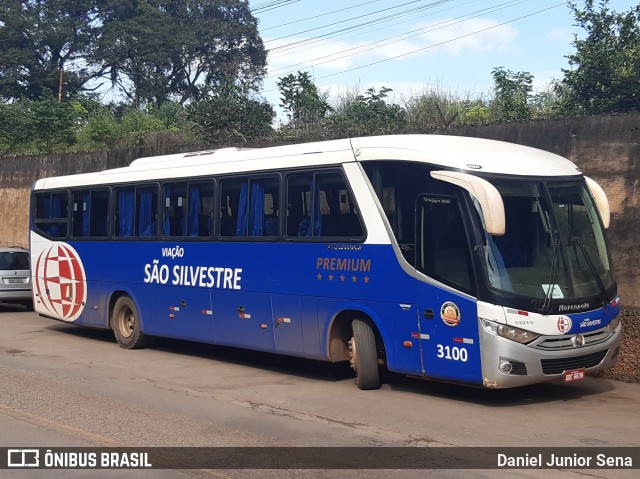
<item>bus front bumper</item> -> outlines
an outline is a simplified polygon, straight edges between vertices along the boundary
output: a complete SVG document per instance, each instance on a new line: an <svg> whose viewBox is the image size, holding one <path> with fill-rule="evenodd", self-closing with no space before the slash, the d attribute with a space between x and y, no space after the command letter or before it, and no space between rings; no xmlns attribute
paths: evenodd
<svg viewBox="0 0 640 479"><path fill-rule="evenodd" d="M488 388L508 388L567 378L567 373L574 371L578 373L569 377L576 379L580 377L583 371L590 372L605 369L614 366L619 355L622 336L622 324L619 324L613 333L605 340L591 345L587 343L582 346L569 349L553 350L545 350L535 346L526 345L494 335L480 326L480 338L482 362L483 385ZM541 344L540 339L531 344Z"/></svg>

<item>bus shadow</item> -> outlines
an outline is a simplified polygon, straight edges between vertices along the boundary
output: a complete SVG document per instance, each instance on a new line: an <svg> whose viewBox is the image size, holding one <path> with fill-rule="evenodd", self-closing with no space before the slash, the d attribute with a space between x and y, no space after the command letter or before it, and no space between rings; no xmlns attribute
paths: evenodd
<svg viewBox="0 0 640 479"><path fill-rule="evenodd" d="M266 352L180 340L161 338L153 338L150 347L159 351L219 361L236 365L266 370L272 372L291 375L303 378L336 382L354 378L354 374L347 362L337 363L332 363L316 360L282 355Z"/></svg>
<svg viewBox="0 0 640 479"><path fill-rule="evenodd" d="M488 407L506 407L539 404L548 402L569 401L609 392L615 389L615 383L608 380L588 377L579 382L568 384L558 381L505 389L489 389L414 378L408 378L398 375L390 375L387 379L388 387L395 391L409 392L421 395L438 397L481 405Z"/></svg>
<svg viewBox="0 0 640 479"><path fill-rule="evenodd" d="M562 401L568 401L609 392L615 389L615 383L609 380L589 377L582 381L570 384L559 382L553 382L506 389L488 389L421 379L383 371L382 376L382 389L425 396L430 396L482 405L488 407L506 407ZM147 348L168 353L217 361L315 380L338 382L352 380L355 376L347 362L334 363L236 348L175 339L152 337ZM117 344L112 331L57 323L46 327L61 333L92 340Z"/></svg>
<svg viewBox="0 0 640 479"><path fill-rule="evenodd" d="M146 348L173 354L212 360L279 373L292 375L317 380L323 380L335 382L353 378L354 374L347 363L330 363L321 361L237 348L214 345L184 340L156 337L150 337ZM109 330L58 323L47 326L47 329L73 336L117 345L113 332Z"/></svg>
<svg viewBox="0 0 640 479"><path fill-rule="evenodd" d="M54 321L52 324L48 324L45 329L50 330L81 338L117 344L112 330L100 329L79 325L71 324L66 324L63 322Z"/></svg>

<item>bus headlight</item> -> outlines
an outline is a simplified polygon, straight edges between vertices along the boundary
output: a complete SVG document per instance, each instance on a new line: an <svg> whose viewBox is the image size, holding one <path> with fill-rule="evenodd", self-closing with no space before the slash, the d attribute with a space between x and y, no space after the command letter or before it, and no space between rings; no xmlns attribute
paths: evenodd
<svg viewBox="0 0 640 479"><path fill-rule="evenodd" d="M480 319L481 323L485 330L495 335L518 342L522 344L527 344L537 339L540 335L527 330L504 324L497 323L484 319Z"/></svg>

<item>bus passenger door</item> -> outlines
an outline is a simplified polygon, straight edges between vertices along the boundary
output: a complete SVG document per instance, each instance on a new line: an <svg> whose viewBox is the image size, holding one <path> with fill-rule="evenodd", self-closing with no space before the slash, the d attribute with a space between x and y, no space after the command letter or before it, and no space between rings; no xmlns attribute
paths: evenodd
<svg viewBox="0 0 640 479"><path fill-rule="evenodd" d="M469 242L463 214L457 196L422 195L418 198L416 223L416 270L435 281L430 284L426 281L420 283L418 301L420 321L420 338L424 372L426 376L465 383L482 384L477 309L477 300L472 297L475 287Z"/></svg>

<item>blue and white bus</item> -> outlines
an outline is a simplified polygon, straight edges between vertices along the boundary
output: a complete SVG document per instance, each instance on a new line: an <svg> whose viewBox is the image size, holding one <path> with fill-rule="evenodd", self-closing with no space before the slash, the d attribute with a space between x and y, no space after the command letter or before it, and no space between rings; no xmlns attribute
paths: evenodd
<svg viewBox="0 0 640 479"><path fill-rule="evenodd" d="M609 204L602 189L565 158L536 149L491 140L433 135L401 135L349 139L257 149L224 149L137 159L127 167L92 173L41 179L34 184L31 199L30 238L35 310L43 316L85 326L112 329L122 348L141 348L150 336L169 337L334 362L350 361L360 389L379 388L381 367L404 375L493 388L513 387L557 379L578 380L587 372L611 367L619 356L621 337L620 304L604 231L609 223Z"/></svg>

